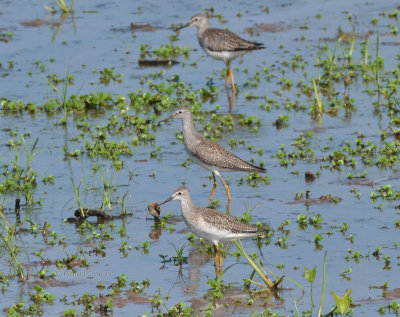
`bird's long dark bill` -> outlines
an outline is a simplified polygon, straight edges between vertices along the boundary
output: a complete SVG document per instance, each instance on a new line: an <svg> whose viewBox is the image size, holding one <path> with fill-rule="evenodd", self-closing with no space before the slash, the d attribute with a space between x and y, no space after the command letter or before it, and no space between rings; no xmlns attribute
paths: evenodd
<svg viewBox="0 0 400 317"><path fill-rule="evenodd" d="M158 204L161 205L162 205L172 200L172 197L170 197L164 201Z"/></svg>
<svg viewBox="0 0 400 317"><path fill-rule="evenodd" d="M191 24L188 23L180 27L175 29L175 31L178 31L189 26Z"/></svg>
<svg viewBox="0 0 400 317"><path fill-rule="evenodd" d="M165 119L161 120L155 123L158 125L161 123L165 122L173 118L174 117L170 116Z"/></svg>

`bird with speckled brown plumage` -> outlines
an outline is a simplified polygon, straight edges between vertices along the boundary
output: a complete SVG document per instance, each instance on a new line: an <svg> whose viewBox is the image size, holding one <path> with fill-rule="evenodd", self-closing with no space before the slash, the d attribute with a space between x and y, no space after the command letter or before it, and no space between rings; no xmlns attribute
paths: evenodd
<svg viewBox="0 0 400 317"><path fill-rule="evenodd" d="M268 231L253 224L249 224L239 221L231 216L214 209L196 206L193 202L188 187L182 186L175 190L171 197L170 197L158 205L161 205L173 200L179 200L181 204L182 215L186 224L191 232L202 238L210 241L214 244L215 254L214 265L217 271L218 264L221 271L223 260L219 250L219 242L226 242L238 239L254 237L255 236L266 235Z"/></svg>
<svg viewBox="0 0 400 317"><path fill-rule="evenodd" d="M231 80L232 90L235 91L235 86L233 77L233 73L230 67L230 60L255 50L265 49L264 44L246 40L240 37L236 34L228 30L215 28L210 28L208 18L202 14L196 14L188 21L190 22L175 30L179 30L189 26L197 26L197 35L199 43L202 48L207 54L213 58L225 61L227 69L227 74L225 86L228 87L229 79Z"/></svg>
<svg viewBox="0 0 400 317"><path fill-rule="evenodd" d="M175 118L182 119L182 125L185 148L191 160L204 168L212 172L214 183L210 198L211 204L217 185L216 176L220 179L225 188L228 199L228 211L230 206L231 198L229 188L219 173L225 171L230 172L243 171L253 173L265 173L267 169L250 164L232 153L221 145L206 138L196 131L191 113L189 109L185 107L178 107L168 119Z"/></svg>

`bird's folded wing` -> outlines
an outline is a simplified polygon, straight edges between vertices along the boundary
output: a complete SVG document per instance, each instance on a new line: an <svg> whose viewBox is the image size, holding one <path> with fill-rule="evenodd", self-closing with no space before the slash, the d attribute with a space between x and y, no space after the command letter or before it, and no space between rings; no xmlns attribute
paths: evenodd
<svg viewBox="0 0 400 317"><path fill-rule="evenodd" d="M230 168L234 167L234 166L238 168L243 167L245 170L248 164L244 161L230 152L222 146L207 139L204 140L198 144L196 148L196 156L202 161L207 164L211 166L215 166L225 168Z"/></svg>
<svg viewBox="0 0 400 317"><path fill-rule="evenodd" d="M204 35L204 39L205 45L209 50L218 52L225 51L231 51L246 50L251 49L251 47L257 48L257 46L252 42L243 39L234 33L227 30L217 29L208 29Z"/></svg>

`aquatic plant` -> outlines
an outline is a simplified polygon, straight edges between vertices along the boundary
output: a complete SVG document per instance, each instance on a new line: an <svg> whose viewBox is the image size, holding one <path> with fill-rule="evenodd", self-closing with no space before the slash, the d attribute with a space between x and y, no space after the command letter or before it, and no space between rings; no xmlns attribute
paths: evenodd
<svg viewBox="0 0 400 317"><path fill-rule="evenodd" d="M74 12L74 0L71 0L71 3L69 7L68 6L65 2L64 0L53 0L56 5L63 13L64 14L71 14L71 16ZM56 12L54 8L51 8L45 5L44 4L44 8L48 10L53 14Z"/></svg>
<svg viewBox="0 0 400 317"><path fill-rule="evenodd" d="M334 298L336 306L327 314L322 313L323 306L325 293L325 279L326 275L325 266L326 256L327 252L325 252L323 263L322 286L320 302L318 309L317 317L326 316L330 316L338 313L342 315L346 315L350 307L350 296L352 289L347 290L343 297L338 296L335 292L331 291L331 293ZM309 312L303 312L303 314L300 314L297 307L297 302L292 295L296 311L296 317L304 316L304 313L309 313L309 316L313 317L314 303L313 286L316 276L316 267L310 269L305 267L304 276L311 286L310 291L310 295L311 307ZM299 284L296 282L297 286Z"/></svg>
<svg viewBox="0 0 400 317"><path fill-rule="evenodd" d="M16 225L12 225L7 219L2 211L0 209L0 216L1 220L0 225L1 230L0 235L0 240L1 246L5 251L6 256L8 257L15 275L21 282L25 279L24 274L24 269L22 265L22 258L23 252L21 245L16 244L15 240L17 232Z"/></svg>
<svg viewBox="0 0 400 317"><path fill-rule="evenodd" d="M67 97L68 85L70 85L69 78L70 80L69 70L67 70L67 73L64 82L64 86L62 91L61 92L57 86L57 84L52 82L51 78L47 77L42 73L41 74L51 88L56 92L60 99L62 110L63 108L64 117L61 121L60 124L62 125L66 125L67 123L68 110L67 101Z"/></svg>
<svg viewBox="0 0 400 317"><path fill-rule="evenodd" d="M314 95L315 101L315 105L311 107L311 112L312 116L316 118L320 118L322 115L324 110L324 106L319 92L318 89L315 79L313 78Z"/></svg>
<svg viewBox="0 0 400 317"><path fill-rule="evenodd" d="M40 201L34 201L32 190L36 186L37 172L33 169L32 164L33 159L40 150L41 149L36 149L39 139L38 137L32 144L28 144L25 139L29 134L26 135L20 134L19 139L13 140L9 140L8 145L14 152L13 162L4 164L5 170L3 174L5 177L4 181L0 183L0 192L12 192L17 191L18 195L22 193L25 197L27 205L31 207L35 203L40 203ZM20 160L25 151L26 156L26 160L22 166ZM9 168L11 164L12 169Z"/></svg>
<svg viewBox="0 0 400 317"><path fill-rule="evenodd" d="M102 211L104 211L106 206L108 207L110 213L112 211L111 202L111 198L116 189L115 185L114 184L114 174L113 172L111 176L104 177L104 173L102 168L100 164L100 173L102 184L102 189L101 193L102 199L102 203L101 207Z"/></svg>
<svg viewBox="0 0 400 317"><path fill-rule="evenodd" d="M266 291L264 290L272 291L277 290L279 286L283 279L283 276L277 278L274 282L271 280L266 272L260 264L260 263L253 258L253 259L248 255L247 254L241 242L241 240L234 240L235 243L240 253L245 257L248 262L264 283L264 284L259 283L249 278L248 281L260 287L261 287L261 291Z"/></svg>
<svg viewBox="0 0 400 317"><path fill-rule="evenodd" d="M86 210L82 204L80 197L80 188L81 186L84 181L85 180L81 179L78 185L76 185L73 178L71 176L71 182L74 190L75 196L75 201L74 206L77 205L79 209L81 219L86 217Z"/></svg>

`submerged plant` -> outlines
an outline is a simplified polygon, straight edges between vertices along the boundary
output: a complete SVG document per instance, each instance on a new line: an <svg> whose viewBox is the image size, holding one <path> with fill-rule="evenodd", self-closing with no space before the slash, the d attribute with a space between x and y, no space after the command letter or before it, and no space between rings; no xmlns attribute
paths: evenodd
<svg viewBox="0 0 400 317"><path fill-rule="evenodd" d="M2 211L0 211L0 217L2 221L0 224L1 231L0 234L0 240L2 249L6 251L6 256L8 256L15 274L19 280L24 281L24 272L21 259L22 253L21 247L15 243L16 229L16 225L11 225L7 219Z"/></svg>

